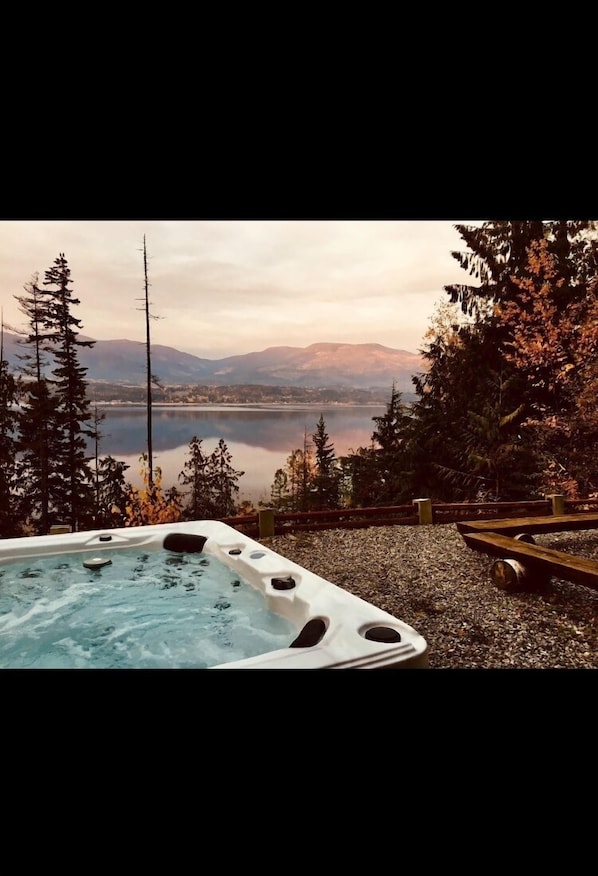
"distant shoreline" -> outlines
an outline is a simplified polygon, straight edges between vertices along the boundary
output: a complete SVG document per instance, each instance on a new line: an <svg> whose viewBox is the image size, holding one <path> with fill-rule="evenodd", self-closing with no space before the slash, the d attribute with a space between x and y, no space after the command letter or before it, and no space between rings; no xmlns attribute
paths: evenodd
<svg viewBox="0 0 598 876"><path fill-rule="evenodd" d="M196 408L250 408L254 409L269 408L302 408L311 409L321 407L367 407L378 408L383 406L384 402L337 402L333 401L313 402L297 402L293 401L285 402L276 401L276 402L158 402L152 402L152 408L179 408L183 407ZM146 402L115 401L98 401L98 406L146 409Z"/></svg>
<svg viewBox="0 0 598 876"><path fill-rule="evenodd" d="M384 406L390 401L391 390L360 390L352 387L308 388L273 387L260 385L216 386L211 387L171 385L152 388L152 405L175 407L204 406L242 406L248 408L263 405L284 407L301 406L309 407L325 405L332 407ZM87 386L87 394L92 404L137 407L147 405L147 390L145 386L109 385L89 382ZM416 400L414 392L399 390L403 403L409 404Z"/></svg>
<svg viewBox="0 0 598 876"><path fill-rule="evenodd" d="M390 401L391 390L371 389L358 389L354 387L298 387L240 384L221 386L189 385L167 385L152 388L152 405L173 407L212 406L224 407L233 405L246 408L275 405L282 409L300 406L356 407L385 405ZM87 393L92 403L102 405L138 407L147 405L147 387L140 385L108 384L97 382L87 382ZM414 392L399 390L404 404L411 404L417 397Z"/></svg>

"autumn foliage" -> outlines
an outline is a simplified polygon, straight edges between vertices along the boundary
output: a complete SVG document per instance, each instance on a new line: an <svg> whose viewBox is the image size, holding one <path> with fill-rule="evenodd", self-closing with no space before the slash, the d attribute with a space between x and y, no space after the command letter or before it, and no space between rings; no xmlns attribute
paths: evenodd
<svg viewBox="0 0 598 876"><path fill-rule="evenodd" d="M530 384L532 405L524 426L533 431L536 445L544 457L545 486L565 493L571 498L578 498L585 488L591 487L593 469L591 449L595 446L598 430L596 395L598 384L598 301L596 281L585 284L570 284L560 272L556 255L550 252L547 239L535 241L529 246L526 274L511 278L518 290L518 297L496 305L495 312L500 321L510 330L510 340L505 343L505 357Z"/></svg>
<svg viewBox="0 0 598 876"><path fill-rule="evenodd" d="M512 338L506 344L506 357L537 386L553 394L564 388L568 391L583 384L587 368L595 354L598 337L598 312L595 292L589 290L580 297L571 289L567 289L565 277L559 276L556 257L548 251L547 241L543 239L532 243L528 251L527 276L511 278L519 291L518 298L496 305L495 312L503 323L510 327Z"/></svg>
<svg viewBox="0 0 598 876"><path fill-rule="evenodd" d="M143 454L140 458L141 467L140 472L144 486L140 488L129 487L128 500L126 507L126 519L125 526L136 526L178 522L182 515L182 497L175 488L164 492L162 486L162 473L160 467L154 467L152 482L150 485L148 459L147 454Z"/></svg>

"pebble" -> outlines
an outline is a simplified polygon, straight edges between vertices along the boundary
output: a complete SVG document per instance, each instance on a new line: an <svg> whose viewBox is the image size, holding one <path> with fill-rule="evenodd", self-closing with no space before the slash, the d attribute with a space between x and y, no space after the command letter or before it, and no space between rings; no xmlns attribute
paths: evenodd
<svg viewBox="0 0 598 876"><path fill-rule="evenodd" d="M372 603L415 628L428 642L429 668L598 668L598 591L552 577L541 592L508 592L497 588L490 578L491 557L468 548L454 524L434 524L427 526L386 526L280 535L261 539L263 544L315 574ZM580 531L534 535L536 543L598 561L598 531Z"/></svg>

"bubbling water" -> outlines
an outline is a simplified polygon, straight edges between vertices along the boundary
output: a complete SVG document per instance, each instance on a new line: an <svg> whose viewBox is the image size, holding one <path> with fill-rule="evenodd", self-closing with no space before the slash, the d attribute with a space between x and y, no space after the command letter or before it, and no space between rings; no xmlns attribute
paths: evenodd
<svg viewBox="0 0 598 876"><path fill-rule="evenodd" d="M179 554L161 550L121 550L101 550L101 557L112 561L107 565L88 568L83 563L97 557L97 553L83 552L7 562L0 565L0 668L94 668L115 669L206 668L288 647L298 631L288 620L268 609L262 594L217 558L201 553Z"/></svg>

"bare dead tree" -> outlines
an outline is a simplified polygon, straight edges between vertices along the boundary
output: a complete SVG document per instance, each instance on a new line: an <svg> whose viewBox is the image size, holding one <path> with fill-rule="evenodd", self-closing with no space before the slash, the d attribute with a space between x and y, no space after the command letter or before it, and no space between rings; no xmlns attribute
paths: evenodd
<svg viewBox="0 0 598 876"><path fill-rule="evenodd" d="M157 377L152 374L151 365L151 351L150 320L160 318L150 313L149 289L150 284L148 281L148 266L146 242L146 238L144 234L143 243L144 271L144 298L139 300L144 300L144 305L143 309L145 313L146 329L146 369L147 391L147 442L148 486L150 493L153 487L153 450L152 427L152 385L160 385Z"/></svg>

